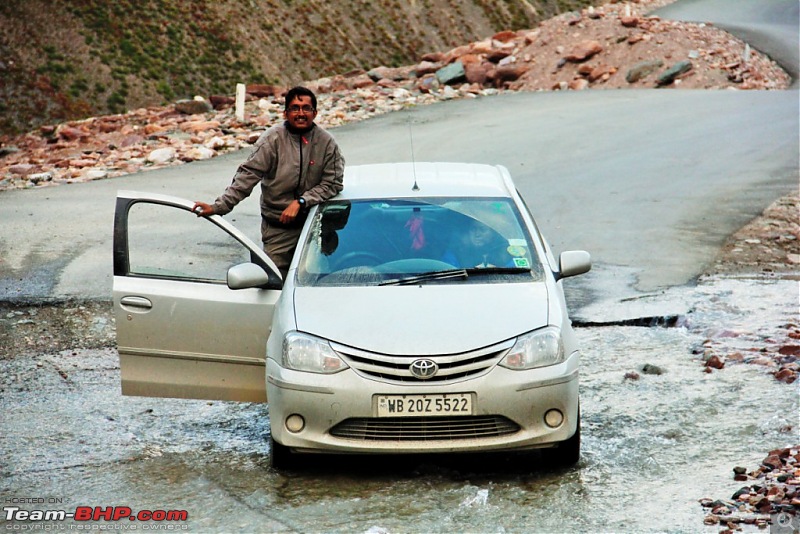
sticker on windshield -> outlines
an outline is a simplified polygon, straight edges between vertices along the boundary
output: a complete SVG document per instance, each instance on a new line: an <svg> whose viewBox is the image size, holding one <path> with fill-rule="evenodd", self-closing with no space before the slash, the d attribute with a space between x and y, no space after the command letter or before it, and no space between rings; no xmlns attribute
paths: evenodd
<svg viewBox="0 0 800 534"><path fill-rule="evenodd" d="M527 243L525 239L520 239L516 238L518 239L508 239L508 242L510 246L514 246L525 247L527 246Z"/></svg>
<svg viewBox="0 0 800 534"><path fill-rule="evenodd" d="M507 247L507 251L511 256L516 257L526 256L526 251L525 247L516 245L512 245Z"/></svg>
<svg viewBox="0 0 800 534"><path fill-rule="evenodd" d="M529 268L530 266L528 259L523 257L515 257L513 259L515 267L525 268Z"/></svg>

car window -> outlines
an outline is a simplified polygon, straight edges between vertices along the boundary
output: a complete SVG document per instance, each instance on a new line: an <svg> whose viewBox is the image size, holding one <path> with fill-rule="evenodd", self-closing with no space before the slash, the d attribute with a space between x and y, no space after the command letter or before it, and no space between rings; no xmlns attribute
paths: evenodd
<svg viewBox="0 0 800 534"><path fill-rule="evenodd" d="M491 276L481 276L479 281L491 283L539 278L542 270L530 233L525 227L512 200L507 198L427 198L423 199L390 199L329 202L318 209L310 224L309 232L301 252L298 269L298 285L347 285L376 284L393 278L444 270L494 268ZM436 283L454 283L449 280Z"/></svg>
<svg viewBox="0 0 800 534"><path fill-rule="evenodd" d="M129 209L127 226L128 232L129 274L144 276L218 283L225 283L228 267L250 261L249 250L226 232L204 218L200 218L188 211L151 202L136 202Z"/></svg>

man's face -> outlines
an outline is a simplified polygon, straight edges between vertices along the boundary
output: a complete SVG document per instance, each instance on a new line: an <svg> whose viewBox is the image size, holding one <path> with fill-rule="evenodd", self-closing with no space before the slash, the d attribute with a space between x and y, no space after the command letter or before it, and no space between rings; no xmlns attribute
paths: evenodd
<svg viewBox="0 0 800 534"><path fill-rule="evenodd" d="M492 236L492 230L488 227L478 222L473 222L470 227L469 232L469 241L476 247L483 247L490 243Z"/></svg>
<svg viewBox="0 0 800 534"><path fill-rule="evenodd" d="M306 95L300 95L293 98L284 112L285 117L291 127L302 130L309 128L313 122L316 116L316 111L313 107L311 97Z"/></svg>

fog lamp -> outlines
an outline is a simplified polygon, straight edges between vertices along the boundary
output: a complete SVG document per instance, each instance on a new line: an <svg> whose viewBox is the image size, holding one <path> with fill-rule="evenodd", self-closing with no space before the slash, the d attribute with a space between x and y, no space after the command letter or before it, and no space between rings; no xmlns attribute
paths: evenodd
<svg viewBox="0 0 800 534"><path fill-rule="evenodd" d="M552 428L557 428L563 423L564 419L562 412L556 409L552 409L547 411L545 415L544 420L547 425Z"/></svg>
<svg viewBox="0 0 800 534"><path fill-rule="evenodd" d="M293 414L288 416L285 422L285 426L287 430L293 433L299 432L304 429L305 423L304 419L301 415Z"/></svg>

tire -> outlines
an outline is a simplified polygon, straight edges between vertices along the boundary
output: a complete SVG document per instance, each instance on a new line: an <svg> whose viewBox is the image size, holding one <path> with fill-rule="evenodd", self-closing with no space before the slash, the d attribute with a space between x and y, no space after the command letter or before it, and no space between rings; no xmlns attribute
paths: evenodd
<svg viewBox="0 0 800 534"><path fill-rule="evenodd" d="M274 469L281 470L289 469L293 467L295 463L294 455L289 448L277 442L270 435L271 455L271 465Z"/></svg>
<svg viewBox="0 0 800 534"><path fill-rule="evenodd" d="M551 460L560 467L568 467L576 464L580 459L581 437L581 416L579 407L578 413L576 430L572 437L560 443L551 453Z"/></svg>

